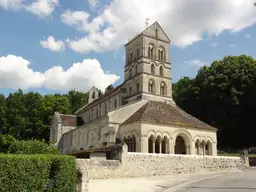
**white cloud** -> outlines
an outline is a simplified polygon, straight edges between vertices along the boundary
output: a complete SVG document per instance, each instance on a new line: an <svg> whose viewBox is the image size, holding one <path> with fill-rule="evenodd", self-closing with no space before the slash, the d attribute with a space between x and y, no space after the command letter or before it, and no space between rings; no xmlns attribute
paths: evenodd
<svg viewBox="0 0 256 192"><path fill-rule="evenodd" d="M256 22L256 15L255 6L253 6L254 0L217 0L213 1L197 0L190 1L182 0L150 0L152 1L144 0L113 0L110 4L99 9L99 14L94 18L91 14L89 19L89 14L85 12L82 13L87 16L82 19L75 16L77 12L73 12L69 11L70 20L77 22L67 23L85 32L85 36L79 40L68 37L68 43L71 49L78 52L101 51L118 49L122 45L138 33L145 29L145 18L150 17L150 24L157 20L171 39L173 44L179 47L185 47L202 39L205 32L211 35L218 35L226 30L233 32L239 31L246 27L250 26ZM65 20L61 19L66 23Z"/></svg>
<svg viewBox="0 0 256 192"><path fill-rule="evenodd" d="M218 46L218 42L214 42L209 45L213 47L214 47Z"/></svg>
<svg viewBox="0 0 256 192"><path fill-rule="evenodd" d="M244 34L244 37L248 39L252 38L251 37L251 35L249 34Z"/></svg>
<svg viewBox="0 0 256 192"><path fill-rule="evenodd" d="M29 5L25 6L26 9L34 14L39 15L37 16L43 17L50 16L55 9L57 5L58 7L59 1L60 0L36 0L36 1Z"/></svg>
<svg viewBox="0 0 256 192"><path fill-rule="evenodd" d="M19 9L21 6L22 0L0 0L0 8L7 9L5 10L10 9Z"/></svg>
<svg viewBox="0 0 256 192"><path fill-rule="evenodd" d="M229 44L229 47L231 48L235 48L239 45L235 44Z"/></svg>
<svg viewBox="0 0 256 192"><path fill-rule="evenodd" d="M103 71L100 64L97 60L93 59L86 59L81 62L73 63L69 69L65 70L60 66L56 66L49 69L45 72L40 72L34 71L29 67L30 63L29 61L21 57L18 57L14 55L9 55L5 57L0 57L0 88L26 89L31 88L44 88L56 90L66 90L75 89L81 91L86 92L93 86L103 89L109 85L115 83L120 77L113 74L107 73Z"/></svg>
<svg viewBox="0 0 256 192"><path fill-rule="evenodd" d="M59 40L55 40L53 36L49 36L46 41L40 41L40 45L44 48L49 49L53 51L63 51L65 50L65 46L64 42Z"/></svg>
<svg viewBox="0 0 256 192"><path fill-rule="evenodd" d="M207 63L199 60L188 60L190 61L185 61L184 63L189 65L192 66L196 66L194 67L199 68L205 65L207 65Z"/></svg>
<svg viewBox="0 0 256 192"><path fill-rule="evenodd" d="M89 5L92 10L95 10L93 9L98 8L96 7L100 5L99 0L88 0Z"/></svg>

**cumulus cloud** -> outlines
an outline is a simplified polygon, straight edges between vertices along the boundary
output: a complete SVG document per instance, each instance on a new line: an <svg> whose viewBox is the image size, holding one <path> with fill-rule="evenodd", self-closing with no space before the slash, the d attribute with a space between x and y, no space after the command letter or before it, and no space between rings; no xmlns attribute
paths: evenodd
<svg viewBox="0 0 256 192"><path fill-rule="evenodd" d="M34 14L39 15L37 16L43 17L51 15L54 10L55 10L56 6L58 6L59 2L59 0L37 0L31 4L27 6L25 6L26 9Z"/></svg>
<svg viewBox="0 0 256 192"><path fill-rule="evenodd" d="M85 32L84 38L78 39L67 38L69 47L75 51L83 53L91 51L98 51L113 50L117 49L138 33L145 29L145 18L150 18L150 24L157 20L171 39L173 44L179 47L185 47L201 40L204 33L211 35L218 35L226 30L233 32L237 32L248 26L250 26L256 23L256 15L255 6L253 6L254 0L217 0L213 1L197 0L190 1L182 0L150 0L152 1L144 0L113 0L110 4L99 10L99 14L94 17L88 13L83 11L77 12L68 11L70 22L66 22L62 19L63 22ZM68 13L65 11L64 15Z"/></svg>
<svg viewBox="0 0 256 192"><path fill-rule="evenodd" d="M86 59L81 62L73 63L69 69L65 70L59 66L55 66L51 68L44 72L40 72L34 71L29 66L30 62L24 58L13 55L9 55L5 57L0 57L0 88L26 89L31 88L44 88L56 90L66 90L75 89L81 91L86 92L93 86L103 89L109 85L115 83L120 77L113 74L107 73L103 71L100 64L97 60L93 59Z"/></svg>
<svg viewBox="0 0 256 192"><path fill-rule="evenodd" d="M19 9L21 6L22 0L0 0L0 8L7 9L5 10L10 9Z"/></svg>
<svg viewBox="0 0 256 192"><path fill-rule="evenodd" d="M65 50L65 46L64 42L59 40L54 40L56 39L52 36L49 36L46 41L40 41L40 45L44 48L49 49L53 51L63 51Z"/></svg>
<svg viewBox="0 0 256 192"><path fill-rule="evenodd" d="M194 67L199 68L205 65L207 65L207 63L199 60L188 60L190 61L185 61L184 63L189 65L192 66L196 66Z"/></svg>
<svg viewBox="0 0 256 192"><path fill-rule="evenodd" d="M97 6L101 5L100 4L98 0L88 0L89 5L92 10L94 10Z"/></svg>
<svg viewBox="0 0 256 192"><path fill-rule="evenodd" d="M26 10L32 13L41 17L45 17L50 16L55 9L59 4L59 0L36 0L33 2L29 4L26 3L26 0L0 0L0 8L3 8L7 10L10 9L22 10Z"/></svg>

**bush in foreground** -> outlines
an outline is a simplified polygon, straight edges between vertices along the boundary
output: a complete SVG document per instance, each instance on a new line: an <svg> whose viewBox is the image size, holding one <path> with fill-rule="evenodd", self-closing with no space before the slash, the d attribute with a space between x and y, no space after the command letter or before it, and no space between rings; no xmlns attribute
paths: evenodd
<svg viewBox="0 0 256 192"><path fill-rule="evenodd" d="M0 154L0 192L60 192L76 192L76 175L75 158L71 156L57 155L25 155Z"/></svg>
<svg viewBox="0 0 256 192"><path fill-rule="evenodd" d="M57 147L51 144L48 144L43 141L35 140L22 140L20 141L16 141L11 144L8 149L8 152L12 154L60 154L60 152L57 148Z"/></svg>

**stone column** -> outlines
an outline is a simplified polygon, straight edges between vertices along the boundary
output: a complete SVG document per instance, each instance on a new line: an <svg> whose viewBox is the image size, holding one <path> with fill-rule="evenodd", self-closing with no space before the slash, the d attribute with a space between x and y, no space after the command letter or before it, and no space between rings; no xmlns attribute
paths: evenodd
<svg viewBox="0 0 256 192"><path fill-rule="evenodd" d="M195 145L195 143L196 142L192 141L191 148L191 155L196 155L197 153Z"/></svg>
<svg viewBox="0 0 256 192"><path fill-rule="evenodd" d="M212 156L217 156L217 143L215 142L214 141L211 145L212 150L211 153L212 151Z"/></svg>
<svg viewBox="0 0 256 192"><path fill-rule="evenodd" d="M140 138L140 144L139 142L140 149L141 150L137 152L148 153L148 137L146 135L142 135Z"/></svg>
<svg viewBox="0 0 256 192"><path fill-rule="evenodd" d="M156 137L152 138L153 150L152 148L154 154L155 152L155 146L156 138L154 138Z"/></svg>
<svg viewBox="0 0 256 192"><path fill-rule="evenodd" d="M175 152L174 147L175 149L175 147L172 140L170 138L168 144L169 148L168 146L169 150L169 154L174 154Z"/></svg>
<svg viewBox="0 0 256 192"><path fill-rule="evenodd" d="M163 153L162 152L162 141L163 141L160 137L159 142L159 154Z"/></svg>

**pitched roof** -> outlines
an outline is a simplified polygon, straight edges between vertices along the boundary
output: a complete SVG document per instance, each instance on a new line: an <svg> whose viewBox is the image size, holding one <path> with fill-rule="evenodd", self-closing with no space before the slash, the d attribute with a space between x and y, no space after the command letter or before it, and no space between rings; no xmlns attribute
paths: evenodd
<svg viewBox="0 0 256 192"><path fill-rule="evenodd" d="M108 91L104 94L96 99L90 103L86 105L85 105L76 111L75 114L78 114L79 113L90 106L94 105L96 103L101 100L102 100L108 96L116 92L122 87L123 83L119 85L111 90Z"/></svg>
<svg viewBox="0 0 256 192"><path fill-rule="evenodd" d="M127 124L139 121L142 121L155 123L166 124L177 125L181 126L192 127L208 129L216 129L194 117L190 115L177 106L161 102L153 101L149 101L143 106L128 119L122 124Z"/></svg>
<svg viewBox="0 0 256 192"><path fill-rule="evenodd" d="M80 126L84 124L84 123L83 119L79 116L71 115L64 114L60 114L60 117L63 125L66 126Z"/></svg>

